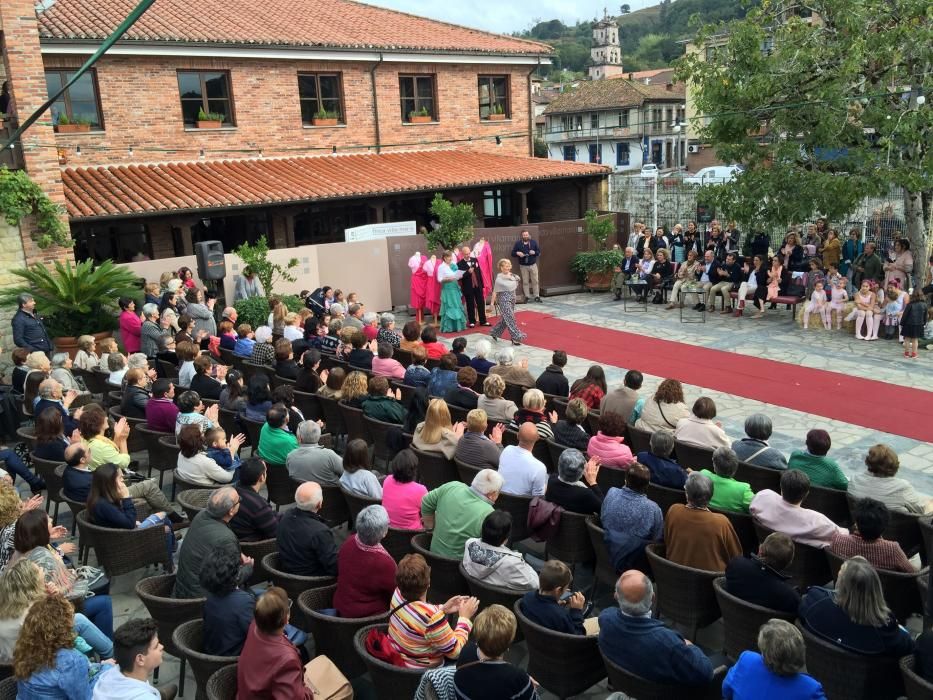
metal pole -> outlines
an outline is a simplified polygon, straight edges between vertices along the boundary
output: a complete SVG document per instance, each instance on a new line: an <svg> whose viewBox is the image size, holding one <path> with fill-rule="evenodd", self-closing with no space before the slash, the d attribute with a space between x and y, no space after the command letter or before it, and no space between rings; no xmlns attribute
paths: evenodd
<svg viewBox="0 0 933 700"><path fill-rule="evenodd" d="M658 226L658 174L656 171L653 178L654 185L653 186L653 224L652 233L657 230Z"/></svg>

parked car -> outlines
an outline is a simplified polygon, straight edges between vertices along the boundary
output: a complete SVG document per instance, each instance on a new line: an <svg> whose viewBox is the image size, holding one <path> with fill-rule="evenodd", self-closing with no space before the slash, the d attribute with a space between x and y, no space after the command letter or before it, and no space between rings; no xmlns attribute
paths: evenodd
<svg viewBox="0 0 933 700"><path fill-rule="evenodd" d="M648 163L643 165L640 172L640 176L644 178L657 178L659 174L659 169L657 165L653 163Z"/></svg>
<svg viewBox="0 0 933 700"><path fill-rule="evenodd" d="M702 169L692 176L685 177L683 181L686 184L700 185L713 184L720 184L732 181L737 175L743 171L743 167L736 165L730 165L728 166L710 166Z"/></svg>

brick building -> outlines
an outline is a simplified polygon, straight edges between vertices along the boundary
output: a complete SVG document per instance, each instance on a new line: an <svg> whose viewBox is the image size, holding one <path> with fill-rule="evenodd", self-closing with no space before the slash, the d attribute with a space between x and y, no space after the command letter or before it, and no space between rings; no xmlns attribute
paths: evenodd
<svg viewBox="0 0 933 700"><path fill-rule="evenodd" d="M532 158L531 75L552 51L544 44L483 32L345 0L201 0L158 0L107 54L21 138L26 171L57 201L66 206L77 256L121 260L189 255L198 240L221 239L227 249L266 232L277 247L343 240L343 228L367 223L406 220L428 223L428 204L435 191L474 205L478 224L490 226L579 217L587 207L605 207L605 169ZM130 0L58 0L35 7L33 0L4 0L0 5L5 80L9 80L16 117L25 119L62 85L136 5ZM27 261L43 257L25 239ZM220 123L205 124L214 113Z"/></svg>

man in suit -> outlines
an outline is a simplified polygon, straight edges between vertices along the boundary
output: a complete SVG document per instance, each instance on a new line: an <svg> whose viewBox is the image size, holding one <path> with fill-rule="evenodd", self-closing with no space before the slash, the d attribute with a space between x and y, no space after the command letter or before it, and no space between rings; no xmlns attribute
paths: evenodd
<svg viewBox="0 0 933 700"><path fill-rule="evenodd" d="M719 269L720 265L716 259L713 250L707 249L704 255L704 262L698 269L698 280L704 294L709 294L714 284L720 281ZM702 311L706 309L706 303L700 302L694 306L694 310L698 311Z"/></svg>
<svg viewBox="0 0 933 700"><path fill-rule="evenodd" d="M475 327L477 314L479 318L479 323L483 326L491 326L487 321L485 311L485 301L483 291L483 280L482 271L477 258L473 256L469 246L464 246L461 250L462 256L457 265L458 269L464 272L461 282L462 292L466 302L468 321L470 329Z"/></svg>

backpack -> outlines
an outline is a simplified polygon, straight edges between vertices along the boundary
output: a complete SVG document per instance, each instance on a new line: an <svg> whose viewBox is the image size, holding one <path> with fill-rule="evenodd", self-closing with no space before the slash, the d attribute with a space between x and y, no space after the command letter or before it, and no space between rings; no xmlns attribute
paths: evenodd
<svg viewBox="0 0 933 700"><path fill-rule="evenodd" d="M554 536L558 531L563 510L560 506L550 502L541 497L536 496L531 501L528 512L527 525L530 535L536 542L544 542Z"/></svg>

